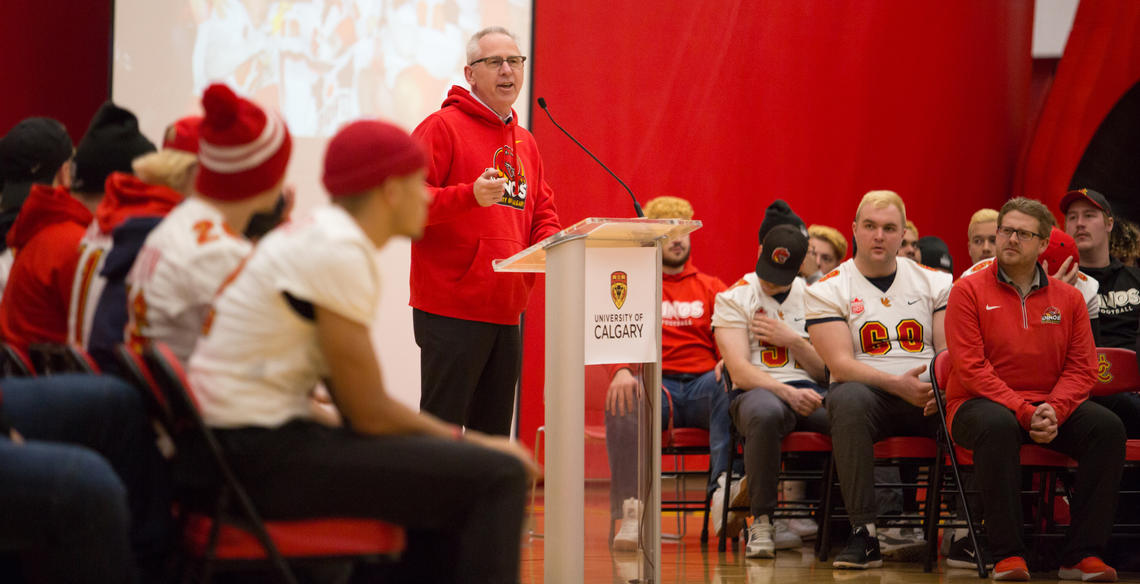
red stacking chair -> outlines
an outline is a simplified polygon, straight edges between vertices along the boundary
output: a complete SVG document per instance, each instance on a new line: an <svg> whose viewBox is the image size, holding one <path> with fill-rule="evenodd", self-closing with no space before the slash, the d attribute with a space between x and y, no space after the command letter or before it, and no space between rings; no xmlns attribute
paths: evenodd
<svg viewBox="0 0 1140 584"><path fill-rule="evenodd" d="M93 359L81 348L75 345L63 343L36 343L29 346L29 356L37 371L42 374L48 375L74 373L81 374L95 374L100 373L100 369Z"/></svg>
<svg viewBox="0 0 1140 584"><path fill-rule="evenodd" d="M202 419L178 358L163 343L154 343L143 349L145 363L169 408L172 425L168 430L182 448L188 440L198 440L207 447L209 463L221 482L206 497L197 492L181 497L184 551L189 558L202 564L202 581L209 581L214 565L261 563L273 569L280 581L290 583L297 581L290 564L295 561L348 560L375 562L392 561L405 550L405 531L400 527L373 519L347 518L320 518L291 521L263 521L254 503L234 473L221 446L213 432Z"/></svg>
<svg viewBox="0 0 1140 584"><path fill-rule="evenodd" d="M1047 534L1056 531L1053 516L1055 497L1058 486L1057 473L1076 468L1077 462L1065 455L1035 444L1022 444L1019 453L1019 461L1023 471L1036 475L1039 482L1037 507L1040 517L1031 518L1033 529L1039 533ZM946 423L946 408L943 393L949 377L950 361L948 353L944 350L937 355L931 365L935 373L932 377L942 426L942 433L948 445L953 445L948 454L954 473L956 483L961 487L959 467L973 465L972 452L954 444ZM976 529L972 520L968 506L963 495L962 507L966 515L971 537L976 550L980 550L976 537ZM977 553L976 558L980 577L985 577L985 567L982 563L983 554Z"/></svg>
<svg viewBox="0 0 1140 584"><path fill-rule="evenodd" d="M804 471L789 471L781 468L779 480L821 480L823 485L830 484L834 477L834 469L830 459L832 442L828 435L815 432L791 432L781 441L781 453L786 458L799 455L822 455L822 472ZM830 489L823 489L823 498L814 505L804 501L781 501L772 519L798 518L823 517L823 511L829 504ZM734 423L731 427L731 441L734 446L730 452L728 468L733 468L743 440ZM751 511L746 508L730 508L730 489L725 488L721 525L727 525L729 511ZM721 375L726 391L734 387L729 373L726 367ZM727 532L722 532L718 539L718 552L725 552L727 547ZM815 551L820 549L822 537L816 537Z"/></svg>
<svg viewBox="0 0 1140 584"><path fill-rule="evenodd" d="M30 359L26 353L15 346L7 343L0 343L0 377L33 377L36 375L34 367Z"/></svg>
<svg viewBox="0 0 1140 584"><path fill-rule="evenodd" d="M1140 364L1134 351L1120 348L1098 348L1098 370L1097 383L1091 388L1091 396L1103 396L1126 392L1140 392ZM1140 466L1140 439L1127 439L1125 462L1126 466ZM1135 501L1140 492L1135 490L1121 490L1120 495L1129 497ZM1118 527L1125 527L1135 530L1139 525L1118 525Z"/></svg>

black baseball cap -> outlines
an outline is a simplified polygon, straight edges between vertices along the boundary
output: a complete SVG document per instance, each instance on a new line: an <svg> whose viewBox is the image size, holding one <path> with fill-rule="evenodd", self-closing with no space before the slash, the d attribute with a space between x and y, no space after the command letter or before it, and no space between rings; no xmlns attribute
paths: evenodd
<svg viewBox="0 0 1140 584"><path fill-rule="evenodd" d="M917 240L917 246L920 251L922 265L947 272L953 274L953 262L947 244L940 238L936 236L923 236Z"/></svg>
<svg viewBox="0 0 1140 584"><path fill-rule="evenodd" d="M806 255L808 247L808 239L799 228L788 224L783 224L771 228L766 234L762 243L763 248L756 265L756 274L760 279L779 286L785 286L792 283L798 274L801 265Z"/></svg>
<svg viewBox="0 0 1140 584"><path fill-rule="evenodd" d="M73 150L71 139L62 123L54 119L45 117L29 117L16 124L0 141L0 175L3 185L0 208L6 210L20 207L27 197L32 185L37 183L50 184L61 166L72 156Z"/></svg>
<svg viewBox="0 0 1140 584"><path fill-rule="evenodd" d="M1112 209L1103 194L1091 189L1084 188L1067 192L1061 201L1060 206L1062 214L1066 214L1069 207L1072 203L1078 200L1084 200L1103 211L1109 217L1113 217Z"/></svg>

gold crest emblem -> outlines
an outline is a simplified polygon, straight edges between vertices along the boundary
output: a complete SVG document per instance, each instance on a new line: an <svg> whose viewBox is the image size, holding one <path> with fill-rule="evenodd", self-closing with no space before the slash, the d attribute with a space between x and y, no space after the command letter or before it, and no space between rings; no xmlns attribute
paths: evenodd
<svg viewBox="0 0 1140 584"><path fill-rule="evenodd" d="M611 281L610 286L611 298L616 308L621 309L627 297L628 285L628 277L626 273L622 271L616 271L611 274Z"/></svg>
<svg viewBox="0 0 1140 584"><path fill-rule="evenodd" d="M1113 378L1111 371L1111 363L1105 354L1098 353L1097 358L1097 378L1100 383L1108 383L1112 382Z"/></svg>

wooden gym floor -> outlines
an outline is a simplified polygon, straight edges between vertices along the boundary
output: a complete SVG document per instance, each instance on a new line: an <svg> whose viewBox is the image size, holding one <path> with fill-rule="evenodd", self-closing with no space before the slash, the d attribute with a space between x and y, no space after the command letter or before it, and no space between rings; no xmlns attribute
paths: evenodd
<svg viewBox="0 0 1140 584"><path fill-rule="evenodd" d="M715 538L711 537L707 547L701 548L700 537L702 514L684 515L686 534L681 540L662 540L662 584L698 583L713 584L772 584L788 582L798 584L857 584L928 584L941 583L968 584L991 581L978 579L976 571L948 568L941 559L931 574L924 573L920 562L909 563L887 561L882 569L862 571L833 570L830 564L814 561L810 541L802 550L782 551L772 560L744 559L743 549L717 553ZM590 584L607 583L624 584L637 577L636 559L632 553L612 552L609 545L607 519L609 515L608 482L591 482L586 485L585 518L586 530L585 555L585 582ZM521 574L523 584L539 584L543 582L543 538L526 537L523 544ZM540 486L531 520L535 530L541 534L543 523L542 490ZM676 532L676 515L667 514L662 517L662 532ZM1056 572L1033 574L1033 582L1056 582ZM1140 582L1140 573L1121 574L1120 582ZM837 542L832 551L834 555L842 544Z"/></svg>

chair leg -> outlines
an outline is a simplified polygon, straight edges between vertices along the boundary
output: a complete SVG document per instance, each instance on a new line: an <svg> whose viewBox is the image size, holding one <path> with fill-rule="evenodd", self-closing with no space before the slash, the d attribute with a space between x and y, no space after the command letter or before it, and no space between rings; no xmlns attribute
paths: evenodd
<svg viewBox="0 0 1140 584"><path fill-rule="evenodd" d="M928 472L929 481L927 488L925 523L925 534L927 545L927 552L924 567L924 571L928 573L932 571L934 563L937 558L937 549L938 545L937 538L938 526L941 515L942 462L944 457L943 446L939 444L936 458Z"/></svg>
<svg viewBox="0 0 1140 584"><path fill-rule="evenodd" d="M964 484L961 479L961 474L957 459L956 453L952 446L952 442L948 441L951 445L947 452L950 459L954 482L957 488L961 509L965 517L969 536L975 552L975 560L979 578L987 578L988 571L985 565L981 548L978 540L974 522L969 507Z"/></svg>
<svg viewBox="0 0 1140 584"><path fill-rule="evenodd" d="M532 481L531 497L530 504L530 515L529 520L530 526L527 533L532 537L543 538L545 534L535 531L535 507L537 484L538 479L536 476ZM534 454L535 460L538 460L542 446L542 438L544 435L544 426L540 426L536 429L534 445ZM613 539L613 523L611 519L610 536L611 543Z"/></svg>
<svg viewBox="0 0 1140 584"><path fill-rule="evenodd" d="M827 468L824 479L823 498L821 502L822 512L822 517L820 521L819 532L817 544L817 559L822 562L827 560L830 552L830 542L832 535L831 530L832 516L835 504L834 495L836 469L834 455L828 455Z"/></svg>

